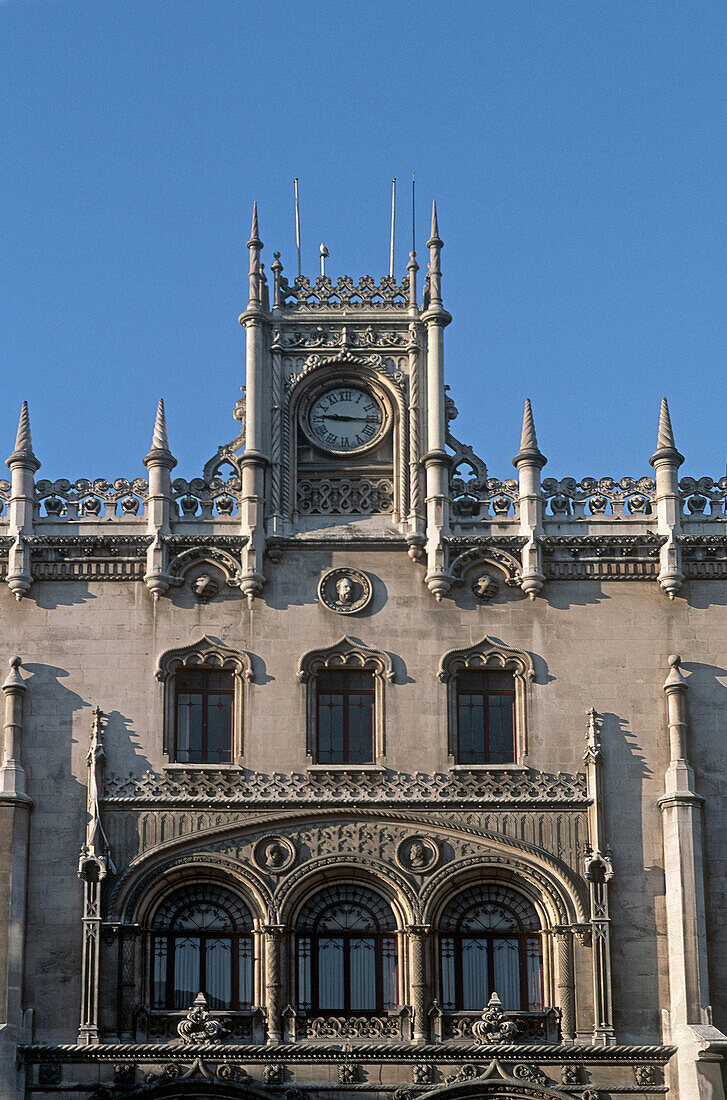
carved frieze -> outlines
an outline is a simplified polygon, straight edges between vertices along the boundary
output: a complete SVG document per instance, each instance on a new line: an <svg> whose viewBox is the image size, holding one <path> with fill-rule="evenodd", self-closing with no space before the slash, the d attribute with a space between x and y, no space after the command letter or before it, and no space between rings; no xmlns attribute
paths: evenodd
<svg viewBox="0 0 727 1100"><path fill-rule="evenodd" d="M150 770L142 774L107 773L104 782L104 800L110 803L168 804L269 805L291 804L428 805L486 803L576 805L587 802L585 776L581 774L506 771L463 774L382 771L355 775L334 773L311 776L300 773L264 773L247 770L211 769L200 772L190 768L161 774Z"/></svg>

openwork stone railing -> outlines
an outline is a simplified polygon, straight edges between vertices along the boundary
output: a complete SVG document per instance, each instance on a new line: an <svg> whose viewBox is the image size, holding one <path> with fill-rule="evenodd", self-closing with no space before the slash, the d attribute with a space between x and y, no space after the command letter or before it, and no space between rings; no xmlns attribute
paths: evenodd
<svg viewBox="0 0 727 1100"><path fill-rule="evenodd" d="M179 517L185 520L210 519L214 516L227 517L237 514L241 489L240 476L234 475L227 479L213 477L209 482L201 478L195 478L190 481L179 478L174 480L172 484L173 496L176 502Z"/></svg>
<svg viewBox="0 0 727 1100"><path fill-rule="evenodd" d="M300 478L298 482L297 501L298 512L303 515L352 514L382 514L391 512L393 508L394 485L391 477L375 478L341 478L311 475Z"/></svg>
<svg viewBox="0 0 727 1100"><path fill-rule="evenodd" d="M104 479L89 480L82 478L72 482L64 478L55 481L39 480L35 487L35 517L55 520L72 521L79 519L122 517L131 518L144 513L144 499L148 489L148 482L142 478L128 479L118 478L111 482Z"/></svg>
<svg viewBox="0 0 727 1100"><path fill-rule="evenodd" d="M312 308L358 308L387 306L404 309L408 304L409 282L406 276L400 284L393 277L385 276L377 283L372 276L362 276L356 284L350 276L339 277L334 287L328 276L319 276L312 285L307 276L298 276L291 285L281 279L281 295L285 306L297 305Z"/></svg>
<svg viewBox="0 0 727 1100"><path fill-rule="evenodd" d="M538 1012L498 1011L491 1027L486 1025L483 1034L483 1014L476 1012L443 1013L435 1009L431 1014L432 1022L432 1040L441 1042L454 1041L476 1042L481 1041L495 1042L502 1041L556 1043L560 1041L560 1010L553 1008Z"/></svg>
<svg viewBox="0 0 727 1100"><path fill-rule="evenodd" d="M611 515L616 516L651 515L655 492L654 478L644 476L640 478L623 477L618 482L609 477L599 478L586 477L578 481L569 477L561 479L545 478L542 483L542 491L549 514L555 517L575 517Z"/></svg>
<svg viewBox="0 0 727 1100"><path fill-rule="evenodd" d="M410 1009L406 1008L381 1016L311 1016L289 1007L283 1015L287 1041L304 1040L320 1040L329 1042L376 1041L409 1041L411 1037L411 1018Z"/></svg>
<svg viewBox="0 0 727 1100"><path fill-rule="evenodd" d="M704 477L697 479L686 477L679 482L679 487L683 511L686 518L713 517L723 517L727 512L727 477L723 477L715 482L712 478Z"/></svg>
<svg viewBox="0 0 727 1100"><path fill-rule="evenodd" d="M10 482L5 479L0 479L0 515L4 514L6 510L6 503L10 495Z"/></svg>
<svg viewBox="0 0 727 1100"><path fill-rule="evenodd" d="M226 1041L255 1044L264 1043L267 1038L265 1009L256 1008L246 1012L227 1012L209 1011L209 1017L220 1025L220 1038ZM179 1027L189 1014L183 1011L159 1011L141 1007L135 1013L135 1041L167 1043L179 1039Z"/></svg>

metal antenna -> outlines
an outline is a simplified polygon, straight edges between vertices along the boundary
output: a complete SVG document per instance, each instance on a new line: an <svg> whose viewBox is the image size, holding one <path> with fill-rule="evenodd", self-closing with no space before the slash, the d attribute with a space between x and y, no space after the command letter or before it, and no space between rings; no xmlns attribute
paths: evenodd
<svg viewBox="0 0 727 1100"><path fill-rule="evenodd" d="M415 229L415 172L412 170L412 250L412 256L416 256L415 243L416 230Z"/></svg>
<svg viewBox="0 0 727 1100"><path fill-rule="evenodd" d="M325 276L325 260L329 257L329 253L325 245L321 243L319 251L320 251L320 256L321 276Z"/></svg>
<svg viewBox="0 0 727 1100"><path fill-rule="evenodd" d="M301 251L300 228L299 195L298 182L298 178L295 178L294 183L295 207L296 233L298 268L298 277L301 277Z"/></svg>
<svg viewBox="0 0 727 1100"><path fill-rule="evenodd" d="M390 255L389 274L393 279L394 273L394 259L395 237L395 212L396 190L396 177L392 181L391 219Z"/></svg>

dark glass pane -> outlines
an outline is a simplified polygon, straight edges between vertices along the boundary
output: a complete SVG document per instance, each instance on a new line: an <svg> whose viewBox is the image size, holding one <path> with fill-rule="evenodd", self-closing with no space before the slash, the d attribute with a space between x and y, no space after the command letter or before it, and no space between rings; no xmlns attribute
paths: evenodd
<svg viewBox="0 0 727 1100"><path fill-rule="evenodd" d="M513 697L506 695L490 695L489 700L489 733L490 763L507 763L514 761L513 726Z"/></svg>
<svg viewBox="0 0 727 1100"><path fill-rule="evenodd" d="M186 1009L190 1007L200 990L200 940L195 937L180 937L174 939L174 988L173 993L175 1009Z"/></svg>
<svg viewBox="0 0 727 1100"><path fill-rule="evenodd" d="M360 905L354 902L341 902L325 910L318 919L316 923L316 929L330 931L336 930L343 931L366 931L375 930L377 926L372 914Z"/></svg>
<svg viewBox="0 0 727 1100"><path fill-rule="evenodd" d="M232 925L231 918L224 908L206 900L201 900L184 907L178 911L172 923L172 927L176 930L205 930L232 931Z"/></svg>
<svg viewBox="0 0 727 1100"><path fill-rule="evenodd" d="M306 936L299 936L297 944L298 954L298 1006L303 1010L309 1011L312 1006L311 971L311 938Z"/></svg>
<svg viewBox="0 0 727 1100"><path fill-rule="evenodd" d="M483 695L459 694L458 699L458 714L459 748L458 759L460 763L488 763L486 752L486 741L484 699Z"/></svg>
<svg viewBox="0 0 727 1100"><path fill-rule="evenodd" d="M180 693L177 697L177 761L185 763L193 762L197 763L202 762L202 730L203 706L201 694Z"/></svg>
<svg viewBox="0 0 727 1100"><path fill-rule="evenodd" d="M217 938L207 937L204 942L206 979L204 992L210 1009L228 1009L232 1007L231 999L232 995L231 983L232 979L232 945L230 937L221 937Z"/></svg>
<svg viewBox="0 0 727 1100"><path fill-rule="evenodd" d="M318 693L318 759L320 763L344 763L344 700L341 694Z"/></svg>
<svg viewBox="0 0 727 1100"><path fill-rule="evenodd" d="M520 971L520 956L521 942L516 938L494 937L493 942L494 972L494 989L498 994L505 1010L514 1010L521 1008Z"/></svg>
<svg viewBox="0 0 727 1100"><path fill-rule="evenodd" d="M238 982L240 1007L251 1007L253 997L252 944L251 937L241 937L239 943L239 973Z"/></svg>
<svg viewBox="0 0 727 1100"><path fill-rule="evenodd" d="M441 942L442 982L442 1004L445 1009L454 1010L456 1006L455 963L455 940L451 937L443 937Z"/></svg>
<svg viewBox="0 0 727 1100"><path fill-rule="evenodd" d="M373 762L373 699L370 695L352 694L349 698L348 762L355 763Z"/></svg>
<svg viewBox="0 0 727 1100"><path fill-rule="evenodd" d="M229 763L231 759L232 719L232 696L211 694L208 699L207 763Z"/></svg>
<svg viewBox="0 0 727 1100"><path fill-rule="evenodd" d="M373 1011L377 1008L376 997L376 953L375 942L373 938L354 937L349 940L350 994L350 1010L355 1011Z"/></svg>
<svg viewBox="0 0 727 1100"><path fill-rule="evenodd" d="M458 689L467 692L478 692L486 694L493 692L509 692L514 693L514 677L512 673L481 669L467 669L457 674Z"/></svg>
<svg viewBox="0 0 727 1100"><path fill-rule="evenodd" d="M166 1007L167 955L167 937L154 937L152 944L152 1003L154 1007L159 1008Z"/></svg>
<svg viewBox="0 0 727 1100"><path fill-rule="evenodd" d="M388 1012L397 1008L397 965L396 942L395 937L385 936L382 939L382 971L383 987L382 991L383 1009Z"/></svg>
<svg viewBox="0 0 727 1100"><path fill-rule="evenodd" d="M322 1010L345 1010L344 977L345 960L343 939L338 937L321 937L318 942L317 972L318 976L318 1007Z"/></svg>
<svg viewBox="0 0 727 1100"><path fill-rule="evenodd" d="M538 937L527 937L526 946L528 1011L538 1011L542 1009L542 959L541 942Z"/></svg>
<svg viewBox="0 0 727 1100"><path fill-rule="evenodd" d="M463 938L461 942L462 988L462 1010L481 1010L486 1006L492 991L489 981L487 951L487 942L485 938Z"/></svg>

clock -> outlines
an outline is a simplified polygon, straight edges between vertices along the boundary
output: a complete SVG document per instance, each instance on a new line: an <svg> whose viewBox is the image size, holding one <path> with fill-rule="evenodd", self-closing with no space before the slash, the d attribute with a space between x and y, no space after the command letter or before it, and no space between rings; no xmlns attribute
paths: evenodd
<svg viewBox="0 0 727 1100"><path fill-rule="evenodd" d="M374 446L384 434L388 419L382 402L368 389L346 383L334 385L315 395L308 405L304 417L305 432L318 447L339 454L354 454Z"/></svg>

